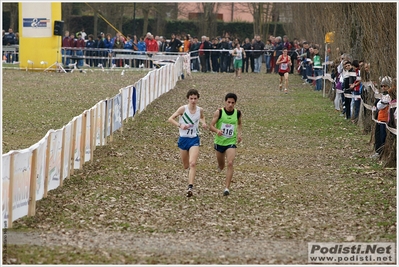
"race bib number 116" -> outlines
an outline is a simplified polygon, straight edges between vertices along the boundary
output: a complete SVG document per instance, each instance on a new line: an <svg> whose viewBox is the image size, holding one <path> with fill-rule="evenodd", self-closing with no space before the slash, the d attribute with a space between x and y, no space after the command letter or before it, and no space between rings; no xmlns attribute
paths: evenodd
<svg viewBox="0 0 399 267"><path fill-rule="evenodd" d="M235 126L231 124L228 124L222 123L221 129L224 137L229 138L233 137L234 133L234 128Z"/></svg>

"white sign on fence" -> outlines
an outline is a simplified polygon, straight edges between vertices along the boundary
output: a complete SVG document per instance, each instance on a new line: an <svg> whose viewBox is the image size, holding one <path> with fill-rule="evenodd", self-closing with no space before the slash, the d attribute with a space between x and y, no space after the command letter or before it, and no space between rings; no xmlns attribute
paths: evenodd
<svg viewBox="0 0 399 267"><path fill-rule="evenodd" d="M63 143L62 135L63 131L64 130L60 129L50 133L51 142L50 143L50 154L48 174L48 191L55 189L60 185L61 163L62 141Z"/></svg>
<svg viewBox="0 0 399 267"><path fill-rule="evenodd" d="M80 164L81 156L80 149L82 130L82 114L80 114L76 119L75 126L76 124L75 130L74 128L75 134L75 145L73 149L74 151L74 169L80 169Z"/></svg>
<svg viewBox="0 0 399 267"><path fill-rule="evenodd" d="M28 214L29 195L30 187L31 161L32 152L29 148L24 150L20 150L14 154L14 168L12 169L14 182L12 195L13 197L13 205L12 222Z"/></svg>
<svg viewBox="0 0 399 267"><path fill-rule="evenodd" d="M10 194L9 190L10 182L10 154L13 152L8 152L10 153L4 154L2 156L2 228L8 228L9 204L10 199L9 201Z"/></svg>

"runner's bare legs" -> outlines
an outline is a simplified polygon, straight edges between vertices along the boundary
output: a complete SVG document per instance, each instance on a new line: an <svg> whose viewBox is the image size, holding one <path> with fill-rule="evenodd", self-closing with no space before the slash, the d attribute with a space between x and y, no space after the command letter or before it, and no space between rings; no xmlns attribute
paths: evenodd
<svg viewBox="0 0 399 267"><path fill-rule="evenodd" d="M229 148L223 153L216 151L216 155L218 163L218 167L220 171L224 169L225 165L226 160L227 161L226 180L225 179L226 188L229 189L233 175L234 169L233 165L235 156L236 154L236 149L234 148Z"/></svg>

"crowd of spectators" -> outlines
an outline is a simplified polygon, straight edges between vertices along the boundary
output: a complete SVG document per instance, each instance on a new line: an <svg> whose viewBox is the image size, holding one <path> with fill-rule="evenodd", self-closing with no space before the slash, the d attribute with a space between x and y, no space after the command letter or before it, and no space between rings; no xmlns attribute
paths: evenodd
<svg viewBox="0 0 399 267"><path fill-rule="evenodd" d="M154 66L151 58L154 53L172 54L183 53L191 53L191 69L194 73L198 71L207 72L234 72L232 52L238 42L245 51L247 55L242 64L242 72L260 73L264 64L264 73L278 73L278 67L275 63L277 59L282 53L282 49L286 47L292 60L303 64L308 63L298 56L304 53L299 50L306 49L306 42L300 43L296 38L291 42L287 36L277 37L270 35L264 43L260 36L256 35L252 38L243 38L224 36L211 38L207 36L198 37L187 34L183 36L179 34L172 34L168 37L154 35L149 32L144 36L138 36L130 34L125 36L118 32L114 35L102 32L96 36L88 34L82 29L75 33L68 31L64 32L61 50L63 57L62 63L67 67L76 62L78 67L85 64L95 67L99 66L108 67L147 67L151 68ZM10 28L8 33L3 32L3 45L18 44L18 34L14 34ZM138 59L127 56L135 54L143 56ZM306 75L311 75L311 69L306 65ZM290 74L299 66L293 63ZM8 63L12 60L12 55L6 55Z"/></svg>
<svg viewBox="0 0 399 267"><path fill-rule="evenodd" d="M247 37L241 39L237 37L223 36L218 37L200 36L173 34L168 38L163 36L154 35L149 32L145 36L139 37L129 34L125 38L119 31L113 37L110 33L104 34L102 31L98 36L88 35L83 30L73 35L66 31L62 44L63 53L68 56L64 59L66 64L80 54L77 43L80 39L84 40L86 35L84 54L86 56L85 63L91 66L97 66L101 64L109 67L113 66L122 67L128 64L132 67L153 67L151 56L155 53L169 54L190 53L191 59L191 71L196 72L214 72L212 73L234 72L233 57L231 53L238 42L245 51L247 56L243 61L241 72L262 73L278 73L278 66L275 64L277 59L282 53L283 48L286 47L293 62L296 62L291 67L290 73L294 73L296 69L300 74L312 76L313 68L306 60L311 56L311 52L304 52L309 50L309 44L306 42L300 42L296 37L291 42L287 36L282 37L270 35L265 42L257 34L252 38ZM143 58L134 60L112 59L117 53L124 54L146 55L147 58ZM120 51L115 54L115 49L125 49L125 53ZM77 64L82 65L84 60L80 60ZM308 84L314 82L307 79Z"/></svg>
<svg viewBox="0 0 399 267"><path fill-rule="evenodd" d="M67 66L76 62L78 67L86 64L90 66L96 67L100 66L105 67L143 67L154 68L154 63L151 59L154 53L162 52L166 54L176 54L183 51L184 43L188 48L190 43L180 40L180 36L172 34L169 40L162 36L154 36L149 32L144 36L140 37L130 34L124 36L119 31L114 35L102 32L96 36L89 34L87 35L82 28L76 35L66 30L62 40L62 44L63 64ZM139 55L135 57L131 55Z"/></svg>
<svg viewBox="0 0 399 267"><path fill-rule="evenodd" d="M331 69L331 76L335 82L332 83L335 93L334 106L337 113L345 119L355 124L359 121L359 117L361 106L361 100L364 104L364 110L371 109L372 114L372 118L375 122L375 128L373 132L374 146L374 153L371 157L375 159L379 159L383 151L388 129L387 127L396 129L397 114L396 109L396 78L392 78L388 76L383 77L377 82L370 81L370 63L363 60L354 59L350 54L344 53L339 53L339 56L333 62Z"/></svg>

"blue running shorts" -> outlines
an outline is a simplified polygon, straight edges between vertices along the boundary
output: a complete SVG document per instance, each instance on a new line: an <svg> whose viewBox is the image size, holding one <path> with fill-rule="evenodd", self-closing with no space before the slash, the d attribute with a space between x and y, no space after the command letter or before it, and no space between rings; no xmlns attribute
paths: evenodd
<svg viewBox="0 0 399 267"><path fill-rule="evenodd" d="M187 151L193 146L198 146L200 145L200 141L199 136L193 138L187 137L179 137L178 141L177 143L179 148L183 150L187 150Z"/></svg>

